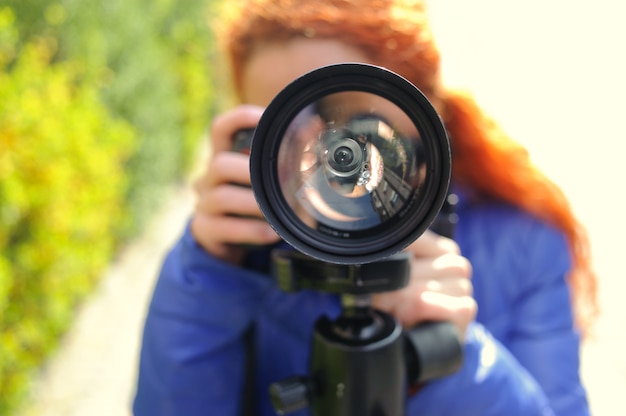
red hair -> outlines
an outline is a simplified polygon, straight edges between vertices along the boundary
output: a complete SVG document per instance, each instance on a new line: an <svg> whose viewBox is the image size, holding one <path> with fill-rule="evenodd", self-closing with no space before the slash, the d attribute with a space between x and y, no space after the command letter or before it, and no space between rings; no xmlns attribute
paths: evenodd
<svg viewBox="0 0 626 416"><path fill-rule="evenodd" d="M569 242L573 263L568 279L572 293L577 322L581 329L586 330L597 313L596 278L591 267L588 237L584 228L575 217L563 192L532 163L525 149L509 137L490 119L485 115L470 96L444 89L440 82L440 56L429 27L424 4L421 0L247 0L232 19L225 20L223 38L231 66L235 90L241 98L242 72L245 65L259 44L275 41L284 41L297 37L333 38L359 48L373 61L398 73L408 79L427 95L441 114L450 136L453 152L453 178L479 198L503 201L518 207L562 230Z"/></svg>

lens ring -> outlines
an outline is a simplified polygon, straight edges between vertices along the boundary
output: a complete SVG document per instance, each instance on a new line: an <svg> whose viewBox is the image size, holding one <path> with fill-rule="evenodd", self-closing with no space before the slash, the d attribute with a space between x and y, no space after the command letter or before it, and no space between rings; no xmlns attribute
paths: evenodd
<svg viewBox="0 0 626 416"><path fill-rule="evenodd" d="M335 141L324 151L325 155L325 160L327 168L335 175L343 177L349 177L359 172L364 161L364 150L358 142L351 138L344 138Z"/></svg>
<svg viewBox="0 0 626 416"><path fill-rule="evenodd" d="M351 148L343 144L336 149L333 153L332 159L335 165L344 169L346 166L350 167L354 165L353 163L355 155Z"/></svg>
<svg viewBox="0 0 626 416"><path fill-rule="evenodd" d="M302 253L330 263L359 264L375 261L389 256L405 248L425 231L437 215L447 194L451 168L449 143L442 123L434 108L422 92L401 76L382 68L365 64L338 64L314 70L297 79L280 92L266 109L257 127L252 145L252 153L250 162L252 185L257 201L268 222L285 241ZM299 113L325 96L343 91L360 91L377 95L391 101L403 110L417 128L423 141L423 151L420 157L426 165L425 182L409 196L408 202L389 220L376 227L360 232L352 232L322 225L314 229L302 222L288 202L279 182L279 152L283 136Z"/></svg>

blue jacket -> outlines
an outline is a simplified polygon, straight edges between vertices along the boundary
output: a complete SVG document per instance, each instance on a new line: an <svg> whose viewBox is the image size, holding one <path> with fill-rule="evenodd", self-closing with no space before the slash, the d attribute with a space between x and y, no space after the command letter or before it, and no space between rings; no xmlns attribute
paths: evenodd
<svg viewBox="0 0 626 416"><path fill-rule="evenodd" d="M585 392L579 378L579 336L573 327L570 294L565 279L570 263L567 245L562 234L514 208L497 204L473 205L462 203L459 207L459 222L455 235L463 254L472 262L474 292L479 308L477 320L467 331L463 368L454 375L429 383L415 395L407 399L407 415L571 415L589 415ZM265 258L247 268L236 268L206 254L187 230L165 260L146 319L134 411L137 416L179 415L184 416L209 415L232 416L241 414L246 356L243 335L252 322L256 324L256 391L258 415L274 415L267 393L269 384L294 375L307 374L309 354L314 321L323 313L334 317L339 310L337 298L333 295L307 291L291 294L283 293L262 270ZM294 414L299 416L310 414L305 410Z"/></svg>

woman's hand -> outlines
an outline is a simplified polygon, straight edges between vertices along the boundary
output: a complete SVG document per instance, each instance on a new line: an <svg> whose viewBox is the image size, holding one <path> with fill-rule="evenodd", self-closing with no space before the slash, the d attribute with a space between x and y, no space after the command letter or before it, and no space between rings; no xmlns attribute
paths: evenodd
<svg viewBox="0 0 626 416"><path fill-rule="evenodd" d="M459 334L464 337L468 324L475 319L477 311L477 305L472 296L473 290L471 279L471 265L468 260L460 255L460 249L454 241L431 232L427 231L406 250L413 254L411 262L411 274L409 284L404 288L397 291L373 295L374 306L393 315L406 327L414 326L424 321L449 321L457 327Z"/></svg>
<svg viewBox="0 0 626 416"><path fill-rule="evenodd" d="M263 111L259 106L240 106L215 118L211 129L212 151L205 169L201 176L194 182L197 195L197 202L191 224L191 232L198 243L209 253L218 258L239 265L246 251L237 244L268 244L277 242L279 238L262 216L250 187L249 162L248 156L230 151L234 133L239 130L256 126Z"/></svg>

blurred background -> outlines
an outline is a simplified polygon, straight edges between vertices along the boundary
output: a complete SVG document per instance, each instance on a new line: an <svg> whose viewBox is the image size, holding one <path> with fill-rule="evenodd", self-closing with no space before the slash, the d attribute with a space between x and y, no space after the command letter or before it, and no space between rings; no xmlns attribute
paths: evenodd
<svg viewBox="0 0 626 416"><path fill-rule="evenodd" d="M129 415L142 320L161 258L184 225L193 202L187 181L207 124L225 98L214 91L219 79L214 41L207 22L218 0L60 0L0 0L0 415ZM626 415L626 403L619 395L626 391L626 336L623 331L626 310L623 299L626 288L618 238L626 234L626 227L619 214L626 200L617 181L626 177L622 156L626 61L624 51L626 6L613 0L566 0L511 2L492 0L429 0L432 22L442 52L445 83L471 91L480 103L511 135L529 147L533 160L566 190L578 215L588 225L600 287L601 317L582 351L582 373L595 415Z"/></svg>
<svg viewBox="0 0 626 416"><path fill-rule="evenodd" d="M129 241L138 236L165 199L166 190L186 176L216 101L213 91L212 61L215 47L207 24L212 0L0 0L0 415L11 414L27 392L31 377L57 347L61 335L71 326L78 306L93 293L104 272Z"/></svg>
<svg viewBox="0 0 626 416"><path fill-rule="evenodd" d="M626 224L619 213L626 200L622 183L626 176L626 166L622 153L626 147L624 120L626 89L626 26L622 23L626 13L626 3L609 0L597 0L592 3L579 0L528 0L521 2L490 0L428 0L432 21L443 58L444 79L447 84L471 91L485 110L497 120L509 134L528 147L533 161L565 190L577 215L586 224L591 239L594 264L598 275L601 314L594 331L582 346L582 376L588 390L593 415L626 415L626 401L622 396L626 391L626 334L623 329L626 323L626 282L621 239L626 233Z"/></svg>

